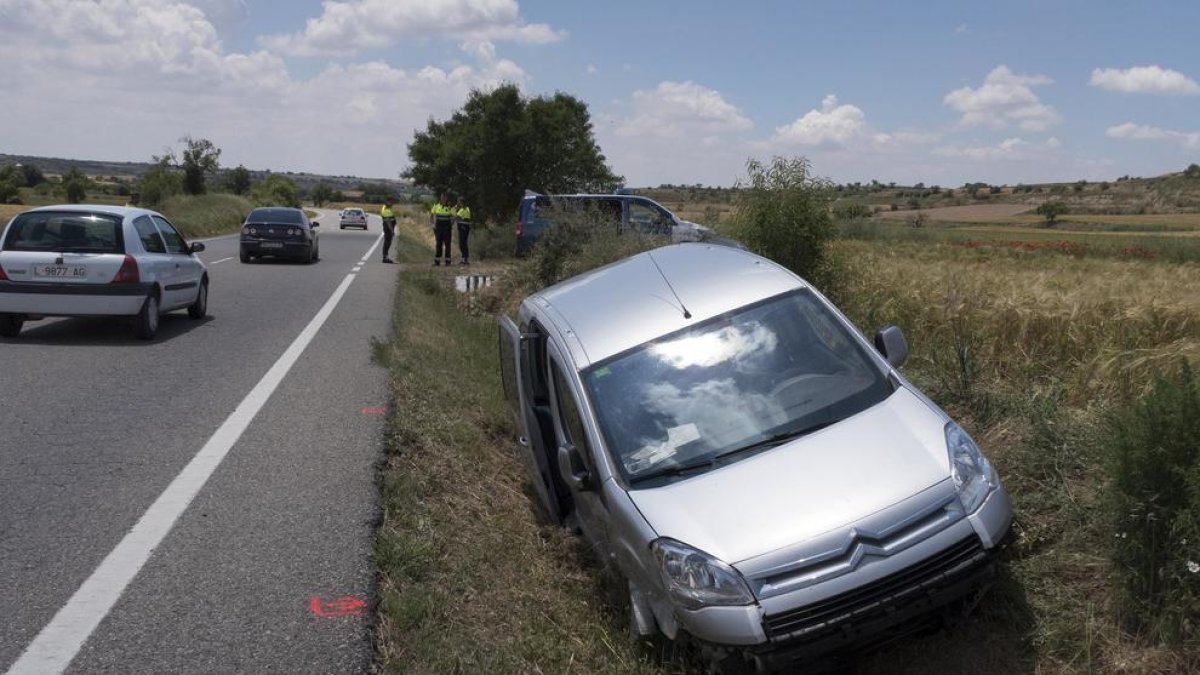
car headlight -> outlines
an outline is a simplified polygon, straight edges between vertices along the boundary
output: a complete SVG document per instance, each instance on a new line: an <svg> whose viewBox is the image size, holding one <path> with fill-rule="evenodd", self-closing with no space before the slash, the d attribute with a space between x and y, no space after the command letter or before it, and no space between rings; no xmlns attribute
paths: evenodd
<svg viewBox="0 0 1200 675"><path fill-rule="evenodd" d="M753 603L754 599L741 575L727 564L703 552L674 540L663 538L653 542L650 547L659 563L664 584L671 595L679 604L688 609L697 609L707 606L722 606L745 605Z"/></svg>
<svg viewBox="0 0 1200 675"><path fill-rule="evenodd" d="M952 476L962 504L967 513L972 513L980 507L989 493L995 486L993 482L993 472L990 465L980 449L970 436L956 423L952 421L945 426L945 435L949 456Z"/></svg>

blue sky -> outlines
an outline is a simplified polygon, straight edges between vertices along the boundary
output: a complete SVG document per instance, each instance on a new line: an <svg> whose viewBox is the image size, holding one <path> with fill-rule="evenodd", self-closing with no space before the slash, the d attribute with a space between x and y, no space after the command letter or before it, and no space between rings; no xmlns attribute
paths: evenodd
<svg viewBox="0 0 1200 675"><path fill-rule="evenodd" d="M0 0L0 60L17 66L1 72L0 151L104 159L146 159L185 134L209 137L223 149L222 163L273 169L393 177L408 164L404 146L427 119L445 117L462 103L469 90L514 80L530 95L566 91L588 102L602 149L631 186L671 183L732 184L749 156L805 155L819 173L838 180L942 184L1100 179L1178 171L1200 156L1200 56L1193 33L1200 20L1200 5L1185 3L752 2L568 2L500 0L291 0Z"/></svg>

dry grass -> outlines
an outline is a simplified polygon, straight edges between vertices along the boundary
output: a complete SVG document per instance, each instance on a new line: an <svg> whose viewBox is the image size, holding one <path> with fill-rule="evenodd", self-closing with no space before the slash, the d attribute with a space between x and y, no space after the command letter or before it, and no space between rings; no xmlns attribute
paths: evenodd
<svg viewBox="0 0 1200 675"><path fill-rule="evenodd" d="M663 673L669 670L651 663L649 652L627 635L619 608L609 603L603 575L595 574L577 540L539 522L524 491L525 481L517 453L511 415L502 397L496 360L496 326L493 319L465 316L440 278L424 267L430 252L421 242L426 228L412 224L402 230L400 248L406 265L399 274L393 340L377 349L377 356L391 367L394 398L388 457L382 475L384 517L374 550L380 573L380 604L376 640L379 671L406 673Z"/></svg>
<svg viewBox="0 0 1200 675"><path fill-rule="evenodd" d="M977 204L958 206L941 207L918 210L882 211L877 216L884 218L905 220L919 213L931 221L938 221L972 223L990 223L1000 221L1009 222L1012 217L1033 210L1035 206L1024 204L1000 203L1002 204Z"/></svg>
<svg viewBox="0 0 1200 675"><path fill-rule="evenodd" d="M969 251L946 246L840 242L844 258L854 262L849 287L840 291L843 309L867 332L890 321L904 327L914 352L905 373L972 430L993 459L1013 497L1018 541L1007 567L1009 578L988 598L980 615L961 632L913 642L878 655L868 662L868 672L933 672L942 667L958 670L976 654L995 667L972 666L974 672L1087 673L1091 672L1182 673L1200 664L1200 655L1141 642L1123 631L1113 603L1108 543L1113 535L1101 509L1105 481L1100 435L1105 412L1141 391L1155 367L1173 364L1180 356L1200 361L1200 266L1066 257L1048 258L1014 255L1003 250ZM1005 651L1024 655L1019 660L1003 662Z"/></svg>

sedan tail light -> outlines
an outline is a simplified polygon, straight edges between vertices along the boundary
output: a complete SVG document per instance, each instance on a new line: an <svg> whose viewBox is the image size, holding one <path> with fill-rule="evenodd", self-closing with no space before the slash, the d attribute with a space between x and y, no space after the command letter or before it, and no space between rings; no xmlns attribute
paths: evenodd
<svg viewBox="0 0 1200 675"><path fill-rule="evenodd" d="M135 259L130 255L126 255L120 268L110 283L140 283L140 272Z"/></svg>
<svg viewBox="0 0 1200 675"><path fill-rule="evenodd" d="M517 237L521 237L523 234L523 224L519 219L516 223L515 234Z"/></svg>
<svg viewBox="0 0 1200 675"><path fill-rule="evenodd" d="M6 281L9 279L8 278L2 266L0 266L0 281Z"/></svg>

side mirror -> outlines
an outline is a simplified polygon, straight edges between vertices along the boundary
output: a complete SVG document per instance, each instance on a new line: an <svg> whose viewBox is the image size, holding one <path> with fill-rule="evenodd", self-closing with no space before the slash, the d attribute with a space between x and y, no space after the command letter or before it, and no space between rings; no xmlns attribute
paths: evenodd
<svg viewBox="0 0 1200 675"><path fill-rule="evenodd" d="M204 243L196 242L190 245L189 250L190 254L196 254L205 251L206 247Z"/></svg>
<svg viewBox="0 0 1200 675"><path fill-rule="evenodd" d="M317 227L321 224L319 222L314 220L315 221L310 221L310 227Z"/></svg>
<svg viewBox="0 0 1200 675"><path fill-rule="evenodd" d="M901 329L894 325L886 325L878 330L874 337L874 345L877 351L894 367L899 367L906 361L909 350L907 342Z"/></svg>
<svg viewBox="0 0 1200 675"><path fill-rule="evenodd" d="M558 467L562 478L570 488L576 491L588 491L591 487L590 475L577 448L570 444L559 445L558 454Z"/></svg>

